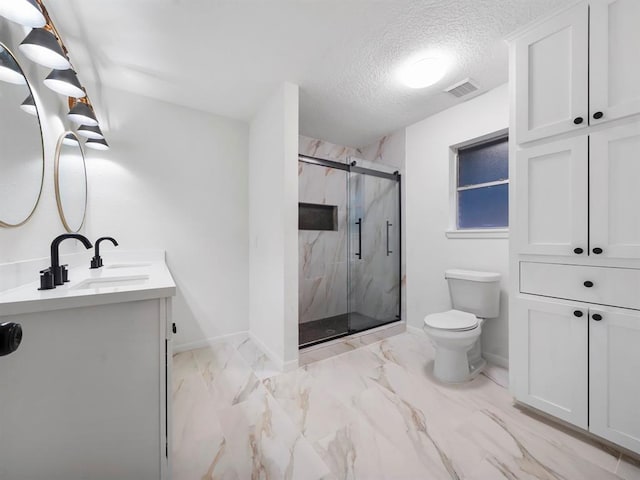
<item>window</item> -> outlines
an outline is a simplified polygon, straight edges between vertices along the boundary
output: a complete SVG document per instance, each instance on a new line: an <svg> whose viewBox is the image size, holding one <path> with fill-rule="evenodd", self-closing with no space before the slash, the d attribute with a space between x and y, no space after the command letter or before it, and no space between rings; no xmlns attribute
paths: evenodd
<svg viewBox="0 0 640 480"><path fill-rule="evenodd" d="M455 203L456 207L456 227L457 231L485 229L508 229L508 137L500 137L467 147L459 148L457 154Z"/></svg>

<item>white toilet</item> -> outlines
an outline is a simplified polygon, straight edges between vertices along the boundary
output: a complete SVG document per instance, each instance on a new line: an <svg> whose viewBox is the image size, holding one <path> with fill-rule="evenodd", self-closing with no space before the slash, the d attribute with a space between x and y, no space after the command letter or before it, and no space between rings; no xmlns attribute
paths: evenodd
<svg viewBox="0 0 640 480"><path fill-rule="evenodd" d="M482 324L485 319L497 317L499 313L500 283L500 274L496 273L461 270L448 270L444 273L448 283L453 309L445 312L427 315L424 320L424 329L435 347L434 376L444 383L460 383L475 377L487 363L481 356L480 336Z"/></svg>

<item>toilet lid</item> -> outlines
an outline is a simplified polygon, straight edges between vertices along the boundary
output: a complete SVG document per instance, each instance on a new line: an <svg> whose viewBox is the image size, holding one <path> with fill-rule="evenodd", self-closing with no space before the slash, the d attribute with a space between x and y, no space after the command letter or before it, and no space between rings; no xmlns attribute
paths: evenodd
<svg viewBox="0 0 640 480"><path fill-rule="evenodd" d="M449 310L451 311L427 315L424 320L425 325L431 328L453 331L463 331L475 328L478 324L478 320L476 316L470 313L456 310Z"/></svg>

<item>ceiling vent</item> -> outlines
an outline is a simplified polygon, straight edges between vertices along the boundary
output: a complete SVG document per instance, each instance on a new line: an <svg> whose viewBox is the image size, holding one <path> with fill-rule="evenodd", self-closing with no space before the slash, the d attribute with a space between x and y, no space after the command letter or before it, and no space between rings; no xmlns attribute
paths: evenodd
<svg viewBox="0 0 640 480"><path fill-rule="evenodd" d="M445 89L445 92L449 93L458 98L465 96L479 89L478 85L473 82L470 78L467 78Z"/></svg>

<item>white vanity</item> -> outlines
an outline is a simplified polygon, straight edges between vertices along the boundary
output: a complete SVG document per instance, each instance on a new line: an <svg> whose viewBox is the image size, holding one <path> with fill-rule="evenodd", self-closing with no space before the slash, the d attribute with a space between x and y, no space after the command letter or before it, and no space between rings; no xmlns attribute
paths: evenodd
<svg viewBox="0 0 640 480"><path fill-rule="evenodd" d="M38 291L38 270L47 259L0 266L0 322L14 321L22 324L23 340L17 351L0 359L0 478L13 480L132 479L162 479L170 477L169 451L170 397L166 389L170 381L172 323L171 318L171 297L175 295L176 287L164 260L164 252L132 253L111 251L105 256L104 267L90 271L87 254L76 254L63 260L70 265L69 282L52 290ZM7 278L16 283L32 277L33 282L20 286L9 285Z"/></svg>

